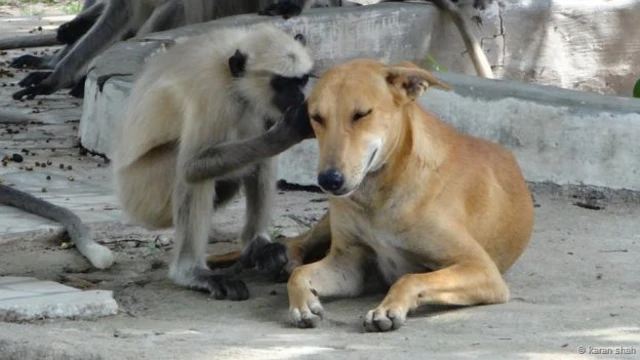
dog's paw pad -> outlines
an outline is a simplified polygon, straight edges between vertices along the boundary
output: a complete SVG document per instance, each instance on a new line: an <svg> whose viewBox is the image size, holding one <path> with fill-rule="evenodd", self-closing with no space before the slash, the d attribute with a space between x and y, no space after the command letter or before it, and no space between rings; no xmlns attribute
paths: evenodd
<svg viewBox="0 0 640 360"><path fill-rule="evenodd" d="M305 305L298 307L294 307L290 308L290 315L295 325L299 328L314 328L318 327L320 323L324 316L324 310L321 304L317 298L313 299L315 300L309 301Z"/></svg>
<svg viewBox="0 0 640 360"><path fill-rule="evenodd" d="M365 316L364 327L368 332L384 332L399 329L404 323L406 319L406 311L381 308L369 311Z"/></svg>

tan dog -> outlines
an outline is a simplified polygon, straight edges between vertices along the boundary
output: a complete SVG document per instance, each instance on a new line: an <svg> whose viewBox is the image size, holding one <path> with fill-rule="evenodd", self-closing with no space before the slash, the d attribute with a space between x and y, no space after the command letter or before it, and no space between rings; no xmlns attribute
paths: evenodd
<svg viewBox="0 0 640 360"><path fill-rule="evenodd" d="M509 151L495 144L460 133L423 109L415 101L430 86L449 88L429 73L410 63L402 63L390 67L373 60L355 60L331 69L317 82L308 101L309 113L320 150L318 183L330 196L330 209L313 231L290 244L293 260L312 245L332 240L329 254L320 261L298 267L293 272L288 283L291 316L299 327L316 327L323 313L319 297L356 296L362 291L366 265L375 264L391 287L381 305L366 314L365 327L368 331L386 331L399 328L404 322L408 311L424 304L470 305L507 302L510 293L501 275L515 262L528 244L532 230L534 214L531 195L515 160Z"/></svg>

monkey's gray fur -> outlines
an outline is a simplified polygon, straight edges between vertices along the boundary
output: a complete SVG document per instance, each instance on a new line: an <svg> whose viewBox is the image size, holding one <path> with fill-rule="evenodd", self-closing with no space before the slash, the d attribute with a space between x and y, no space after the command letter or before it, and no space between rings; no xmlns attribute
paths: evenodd
<svg viewBox="0 0 640 360"><path fill-rule="evenodd" d="M285 111L300 106L304 100L303 91L313 65L312 59L298 36L289 35L274 27L263 24L248 28L218 30L192 38L151 59L134 85L112 156L116 191L123 209L133 222L149 228L165 228L175 226L176 251L168 276L177 284L211 293L215 297L243 301L249 294L243 282L232 275L213 272L206 266L206 246L214 210L234 195L242 183L246 198L246 219L240 238L245 248L241 263L252 260L259 262L258 267L278 268L286 264L286 250L282 245L270 242L268 229L275 187L275 176L271 157L302 140L291 125L281 119ZM268 126L275 120L277 124L267 131Z"/></svg>
<svg viewBox="0 0 640 360"><path fill-rule="evenodd" d="M328 7L357 5L357 3L343 0L159 0L85 0L82 11L74 20L58 28L58 39L67 45L52 57L40 57L25 55L14 60L11 66L18 67L29 67L54 70L50 72L33 72L18 84L25 88L13 94L14 99L25 97L31 99L38 95L48 95L60 89L73 86L71 95L83 97L85 75L90 62L104 50L116 42L134 36L140 36L150 33L238 14L258 12L265 15L282 15L286 18L297 15L302 11L312 7ZM492 73L485 56L466 23L451 0L424 0L436 4L451 15L460 31L478 72L481 76L492 77ZM474 7L483 8L493 0L474 0Z"/></svg>
<svg viewBox="0 0 640 360"><path fill-rule="evenodd" d="M105 269L111 266L114 262L114 258L112 252L106 247L95 242L92 238L90 228L82 222L78 216L68 209L58 206L6 185L0 185L0 203L6 205L15 207L31 213L60 223L64 226L70 237L78 249L91 263L95 267L99 269Z"/></svg>

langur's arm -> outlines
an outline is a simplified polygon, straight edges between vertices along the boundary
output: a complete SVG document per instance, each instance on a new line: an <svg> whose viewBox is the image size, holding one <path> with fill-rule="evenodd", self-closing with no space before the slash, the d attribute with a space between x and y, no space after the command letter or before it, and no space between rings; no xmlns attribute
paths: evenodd
<svg viewBox="0 0 640 360"><path fill-rule="evenodd" d="M149 18L138 31L135 36L142 36L150 33L168 30L174 28L186 25L185 10L182 0L171 0L156 8L155 9Z"/></svg>
<svg viewBox="0 0 640 360"><path fill-rule="evenodd" d="M80 39L83 35L87 33L96 22L105 9L105 2L99 2L90 5L86 3L82 11L72 20L59 26L57 30L57 40L62 43L71 45Z"/></svg>
<svg viewBox="0 0 640 360"><path fill-rule="evenodd" d="M113 255L109 249L93 241L90 230L81 220L77 215L68 209L55 205L24 192L5 185L0 185L0 204L8 205L51 220L56 221L63 225L67 231L71 239L79 250L92 264L95 268L104 269L110 267L114 261Z"/></svg>
<svg viewBox="0 0 640 360"><path fill-rule="evenodd" d="M24 89L13 94L13 98L18 100L25 96L29 99L33 99L37 95L46 95L54 92L71 84L78 72L85 65L93 59L102 51L120 39L121 35L128 31L132 16L134 2L127 0L112 0L106 8L98 20L88 33L79 40L72 49L57 65L53 73L39 84Z"/></svg>
<svg viewBox="0 0 640 360"><path fill-rule="evenodd" d="M279 154L305 139L315 137L308 118L306 103L300 106L291 109L284 115L284 119L265 133L248 139L214 145L200 150L194 158L185 165L185 177L188 182L195 182L223 177L248 165Z"/></svg>

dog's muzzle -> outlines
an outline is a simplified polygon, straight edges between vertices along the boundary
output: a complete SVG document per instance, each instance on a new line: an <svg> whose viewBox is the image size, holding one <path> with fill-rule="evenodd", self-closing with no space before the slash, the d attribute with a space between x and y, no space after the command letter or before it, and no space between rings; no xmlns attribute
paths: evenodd
<svg viewBox="0 0 640 360"><path fill-rule="evenodd" d="M337 195L339 195L340 191L343 187L345 183L345 178L343 173L335 169L331 168L319 173L317 178L318 184L322 189L323 191Z"/></svg>

